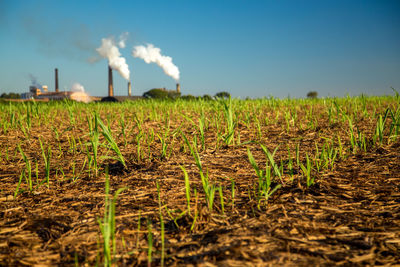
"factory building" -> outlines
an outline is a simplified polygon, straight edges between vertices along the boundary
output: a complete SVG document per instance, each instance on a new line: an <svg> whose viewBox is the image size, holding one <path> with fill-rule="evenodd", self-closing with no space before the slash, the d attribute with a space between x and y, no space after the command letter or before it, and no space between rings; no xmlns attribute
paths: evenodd
<svg viewBox="0 0 400 267"><path fill-rule="evenodd" d="M83 92L65 91L59 91L58 84L58 70L56 67L55 72L55 91L51 92L48 91L48 86L43 84L42 89L35 85L29 86L29 92L20 94L22 99L28 99L49 100L58 100L69 99L84 102L88 102L92 101L91 97L87 95L87 94Z"/></svg>
<svg viewBox="0 0 400 267"><path fill-rule="evenodd" d="M30 88L29 92L21 94L21 98L24 99L40 99L53 100L72 99L70 96L76 92L69 91L53 92L48 92L47 87L45 84L41 89L36 86L30 86Z"/></svg>

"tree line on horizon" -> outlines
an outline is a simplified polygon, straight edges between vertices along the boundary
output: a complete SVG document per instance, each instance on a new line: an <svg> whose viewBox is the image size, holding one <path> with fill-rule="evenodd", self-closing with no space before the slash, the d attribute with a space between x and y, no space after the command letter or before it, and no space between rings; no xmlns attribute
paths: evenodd
<svg viewBox="0 0 400 267"><path fill-rule="evenodd" d="M207 94L200 96L194 96L190 94L186 95L181 95L181 93L174 90L166 90L162 88L154 88L144 93L142 97L149 99L176 99L178 98L188 100L202 99L206 100L210 100L218 98L228 98L232 95L228 92L224 91L216 93L213 97ZM0 96L1 99L20 99L22 94L11 92L9 93L2 93ZM307 98L313 99L318 97L318 92L314 91L307 92Z"/></svg>

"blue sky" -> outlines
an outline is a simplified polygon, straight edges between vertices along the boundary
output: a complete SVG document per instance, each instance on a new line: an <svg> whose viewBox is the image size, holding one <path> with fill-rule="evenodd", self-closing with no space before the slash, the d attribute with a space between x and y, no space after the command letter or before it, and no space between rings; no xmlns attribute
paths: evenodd
<svg viewBox="0 0 400 267"><path fill-rule="evenodd" d="M265 96L286 97L303 97L311 90L317 91L320 96L337 96L366 94L373 95L393 94L391 87L400 90L400 1L373 1L341 0L307 1L303 0L281 1L229 0L197 1L172 0L168 1L94 1L0 0L0 92L26 92L31 84L29 76L34 75L41 84L47 84L50 90L54 90L54 67L59 69L60 88L67 91L75 81L81 83L89 94L98 96L107 95L107 60L103 59L91 64L87 60L96 55L96 48L100 46L102 37L117 36L124 32L130 32L126 49L120 49L130 68L134 95L140 95L152 88L158 87L175 88L175 80L168 76L156 64L147 64L140 59L131 57L132 46L150 43L161 48L163 54L171 57L180 70L182 93L196 95L213 94L226 90L236 97L261 97ZM127 85L124 79L114 72L115 95L126 95Z"/></svg>

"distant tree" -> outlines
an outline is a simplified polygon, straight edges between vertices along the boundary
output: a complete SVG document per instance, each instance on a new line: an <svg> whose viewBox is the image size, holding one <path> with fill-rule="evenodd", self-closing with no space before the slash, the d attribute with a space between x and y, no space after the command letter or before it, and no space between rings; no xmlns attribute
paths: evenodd
<svg viewBox="0 0 400 267"><path fill-rule="evenodd" d="M181 93L174 90L170 90L172 91L167 91L168 93L168 98L173 99L179 98L181 95Z"/></svg>
<svg viewBox="0 0 400 267"><path fill-rule="evenodd" d="M400 98L400 94L395 88L391 87L391 88L394 92L397 99L399 99Z"/></svg>
<svg viewBox="0 0 400 267"><path fill-rule="evenodd" d="M188 94L190 95L185 95L181 96L181 99L188 100L196 100L196 97L192 95Z"/></svg>
<svg viewBox="0 0 400 267"><path fill-rule="evenodd" d="M202 99L208 101L213 100L213 99L210 95L206 94L204 95L203 95Z"/></svg>
<svg viewBox="0 0 400 267"><path fill-rule="evenodd" d="M148 98L158 99L163 98L168 98L168 92L166 90L158 88L155 88L148 91L143 94L143 97Z"/></svg>
<svg viewBox="0 0 400 267"><path fill-rule="evenodd" d="M11 99L20 99L21 97L21 95L20 94L11 92L12 93L2 93L0 96L0 98Z"/></svg>
<svg viewBox="0 0 400 267"><path fill-rule="evenodd" d="M16 99L20 99L21 98L21 94L16 93L12 93L12 96L10 96Z"/></svg>
<svg viewBox="0 0 400 267"><path fill-rule="evenodd" d="M223 91L222 92L218 92L215 96L217 98L229 98L231 96L230 93Z"/></svg>
<svg viewBox="0 0 400 267"><path fill-rule="evenodd" d="M160 88L155 88L148 91L143 94L143 97L147 98L156 99L168 99L166 98L174 99L179 97L180 95L180 93L175 91L176 90L170 91Z"/></svg>
<svg viewBox="0 0 400 267"><path fill-rule="evenodd" d="M311 91L307 93L307 98L313 98L311 99L317 98L318 94L316 91Z"/></svg>

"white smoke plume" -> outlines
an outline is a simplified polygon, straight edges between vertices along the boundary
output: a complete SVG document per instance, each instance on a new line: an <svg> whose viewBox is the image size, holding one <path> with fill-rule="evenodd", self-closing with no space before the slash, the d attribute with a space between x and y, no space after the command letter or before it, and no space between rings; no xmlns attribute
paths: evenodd
<svg viewBox="0 0 400 267"><path fill-rule="evenodd" d="M180 77L180 73L178 68L177 66L173 64L172 59L171 57L162 55L161 53L161 49L156 47L152 44L147 44L147 47L143 46L135 46L132 52L132 56L143 59L147 64L151 63L155 63L162 68L167 75L173 78L177 81L178 81Z"/></svg>
<svg viewBox="0 0 400 267"><path fill-rule="evenodd" d="M129 34L128 32L126 32L122 33L119 37L119 39L118 46L121 48L125 48L126 46L126 42L128 38Z"/></svg>
<svg viewBox="0 0 400 267"><path fill-rule="evenodd" d="M102 41L102 45L98 48L96 50L103 58L107 58L109 62L110 67L118 71L121 76L125 79L129 81L130 73L129 68L124 57L121 57L121 55L118 48L115 44L113 38L103 38Z"/></svg>
<svg viewBox="0 0 400 267"><path fill-rule="evenodd" d="M74 83L71 88L71 91L74 92L70 95L71 99L76 101L81 102L88 103L92 101L91 97L85 92L84 87L84 86L79 83Z"/></svg>
<svg viewBox="0 0 400 267"><path fill-rule="evenodd" d="M76 92L83 92L85 91L83 85L82 85L79 83L74 83L71 88L71 91Z"/></svg>

